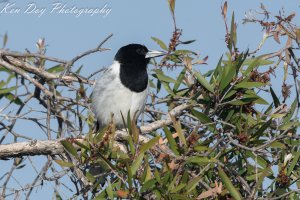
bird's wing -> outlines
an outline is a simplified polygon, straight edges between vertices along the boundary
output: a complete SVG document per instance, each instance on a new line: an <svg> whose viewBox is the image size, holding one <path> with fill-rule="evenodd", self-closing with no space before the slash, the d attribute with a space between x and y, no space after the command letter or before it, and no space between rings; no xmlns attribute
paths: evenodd
<svg viewBox="0 0 300 200"><path fill-rule="evenodd" d="M115 72L114 74L112 68L108 68L107 70L106 68L97 80L95 84L92 96L96 95L98 96L108 88L108 84L112 82L116 77L116 76Z"/></svg>

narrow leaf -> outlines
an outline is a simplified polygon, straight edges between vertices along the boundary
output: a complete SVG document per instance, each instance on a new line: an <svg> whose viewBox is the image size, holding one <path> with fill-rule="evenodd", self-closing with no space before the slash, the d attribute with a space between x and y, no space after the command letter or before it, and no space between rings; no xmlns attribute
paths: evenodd
<svg viewBox="0 0 300 200"><path fill-rule="evenodd" d="M198 184L201 180L203 178L200 176L198 176L194 178L187 183L186 187L187 193L190 193Z"/></svg>
<svg viewBox="0 0 300 200"><path fill-rule="evenodd" d="M190 157L185 161L188 163L204 164L212 163L216 163L218 160L214 158L202 157L196 156L192 156Z"/></svg>
<svg viewBox="0 0 300 200"><path fill-rule="evenodd" d="M223 183L228 190L232 197L236 200L240 200L242 199L241 195L238 190L239 189L235 188L231 181L222 168L219 165L218 169L219 175Z"/></svg>
<svg viewBox="0 0 300 200"><path fill-rule="evenodd" d="M46 70L50 73L56 73L61 72L65 69L64 66L59 64L60 65L57 65Z"/></svg>
<svg viewBox="0 0 300 200"><path fill-rule="evenodd" d="M167 46L165 45L163 41L155 37L151 37L151 39L155 41L163 50L168 50Z"/></svg>
<svg viewBox="0 0 300 200"><path fill-rule="evenodd" d="M205 76L202 76L200 72L196 72L194 73L197 79L201 85L209 91L212 92L214 92L214 87L203 77Z"/></svg>
<svg viewBox="0 0 300 200"><path fill-rule="evenodd" d="M197 40L191 40L187 41L181 42L181 44L189 44L195 42Z"/></svg>
<svg viewBox="0 0 300 200"><path fill-rule="evenodd" d="M158 142L160 138L160 136L158 136L151 139L151 140L141 146L140 151L140 153L143 153L147 151L151 148L157 143L158 143Z"/></svg>
<svg viewBox="0 0 300 200"><path fill-rule="evenodd" d="M148 142L142 145L140 149L140 153L136 160L133 163L131 169L132 176L134 176L138 169L141 165L146 151L153 147L159 140L160 138L160 136L158 136L152 139Z"/></svg>
<svg viewBox="0 0 300 200"><path fill-rule="evenodd" d="M66 162L62 160L55 160L56 163L63 167L74 167L74 164L69 162Z"/></svg>
<svg viewBox="0 0 300 200"><path fill-rule="evenodd" d="M162 70L158 69L153 71L155 71L155 74L153 76L159 79L160 81L170 83L177 83L175 82L177 81L172 78L164 74Z"/></svg>
<svg viewBox="0 0 300 200"><path fill-rule="evenodd" d="M208 123L212 123L211 119L206 115L205 114L194 109L191 110L191 111L193 115L199 119L201 123L207 124Z"/></svg>
<svg viewBox="0 0 300 200"><path fill-rule="evenodd" d="M14 87L4 88L2 89L1 87L0 91L0 95L5 94L7 94L11 92L12 91L16 90L18 87L16 86L12 86Z"/></svg>
<svg viewBox="0 0 300 200"><path fill-rule="evenodd" d="M163 129L169 143L170 147L170 148L173 152L174 154L178 156L179 154L179 153L176 141L175 140L172 135L172 134L169 129L165 126L164 129Z"/></svg>
<svg viewBox="0 0 300 200"><path fill-rule="evenodd" d="M61 140L61 143L68 152L74 156L77 157L77 151L73 145L68 141L67 140L63 140L62 142Z"/></svg>
<svg viewBox="0 0 300 200"><path fill-rule="evenodd" d="M174 83L173 91L176 92L181 84L185 76L186 70L186 68L182 68L184 69L182 70L177 78L175 85Z"/></svg>
<svg viewBox="0 0 300 200"><path fill-rule="evenodd" d="M286 175L289 176L290 176L290 175L293 171L296 165L297 164L299 163L300 151L295 151L297 152L293 152L292 155L293 155L293 159L289 167Z"/></svg>
<svg viewBox="0 0 300 200"><path fill-rule="evenodd" d="M275 107L276 109L280 104L280 102L273 89L271 88L273 87L270 87L270 91L272 96Z"/></svg>
<svg viewBox="0 0 300 200"><path fill-rule="evenodd" d="M265 83L257 82L242 82L240 83L236 85L235 84L235 88L256 88L260 87L265 86Z"/></svg>

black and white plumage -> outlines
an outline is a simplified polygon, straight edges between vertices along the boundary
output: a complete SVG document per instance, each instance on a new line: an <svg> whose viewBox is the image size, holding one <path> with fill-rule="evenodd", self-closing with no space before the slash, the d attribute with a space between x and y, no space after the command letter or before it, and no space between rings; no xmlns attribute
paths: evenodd
<svg viewBox="0 0 300 200"><path fill-rule="evenodd" d="M111 113L113 113L116 126L121 129L124 126L122 114L126 120L129 110L130 111L131 120L136 112L136 119L144 109L147 96L148 86L148 81L147 66L150 60L150 58L160 56L164 54L163 52L155 51L149 51L145 46L138 44L130 44L119 49L115 57L112 65L107 69L103 73L96 82L92 96L92 108L95 114L101 128L102 127L108 124L111 120Z"/></svg>

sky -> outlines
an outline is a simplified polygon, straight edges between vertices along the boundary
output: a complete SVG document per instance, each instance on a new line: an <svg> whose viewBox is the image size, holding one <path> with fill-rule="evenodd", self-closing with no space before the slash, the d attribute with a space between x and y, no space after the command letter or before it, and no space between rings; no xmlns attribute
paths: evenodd
<svg viewBox="0 0 300 200"><path fill-rule="evenodd" d="M84 73L88 75L102 67L110 65L117 50L128 43L140 43L145 45L150 49L159 49L159 47L150 37L156 37L168 44L173 31L173 24L168 5L167 0L84 0L62 0L52 1L40 0L22 1L12 0L8 1L2 0L0 4L0 36L8 33L8 42L6 47L11 50L24 52L25 48L33 52L37 50L35 44L40 38L45 38L47 46L47 55L68 60L85 51L94 48L107 36L113 32L113 37L102 47L111 48L111 51L93 54L80 60L75 66L84 65ZM195 39L197 41L185 47L200 54L201 58L209 55L208 64L200 67L200 71L214 68L222 54L226 53L226 46L224 42L225 29L221 13L221 6L225 1L209 0L177 0L175 10L177 27L183 29L182 41ZM283 7L287 13L294 11L299 13L299 2L295 0L283 1L278 0L266 1L253 0L249 1L228 0L228 22L233 11L238 25L238 45L241 51L248 49L253 50L258 46L263 34L259 26L252 24L241 24L245 14L251 9L258 10L262 1L268 10L277 14ZM21 183L30 183L36 175L32 168L28 167L16 174L16 178L19 178ZM45 186L33 192L32 199L52 199L52 194L45 195L53 185L46 183ZM89 8L102 13L84 14L65 13L75 5L78 9ZM269 40L261 52L267 52L278 49L279 45ZM0 166L9 170L8 161L1 161ZM18 186L13 180L10 186ZM299 16L296 17L299 22Z"/></svg>

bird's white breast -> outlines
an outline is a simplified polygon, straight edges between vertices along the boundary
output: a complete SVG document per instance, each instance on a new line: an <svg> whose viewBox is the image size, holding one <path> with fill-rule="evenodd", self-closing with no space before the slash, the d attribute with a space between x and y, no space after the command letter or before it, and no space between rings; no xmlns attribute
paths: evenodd
<svg viewBox="0 0 300 200"><path fill-rule="evenodd" d="M138 93L130 91L129 89L122 85L119 75L120 71L120 64L116 61L114 61L110 68L105 71L102 75L96 82L93 93L92 98L92 106L97 118L97 119L101 126L107 125L111 120L111 113L113 113L115 122L118 127L123 127L121 112L126 121L128 111L130 110L131 119L133 119L134 113L137 112L137 118L143 110L145 105L147 94L147 89L142 92Z"/></svg>

